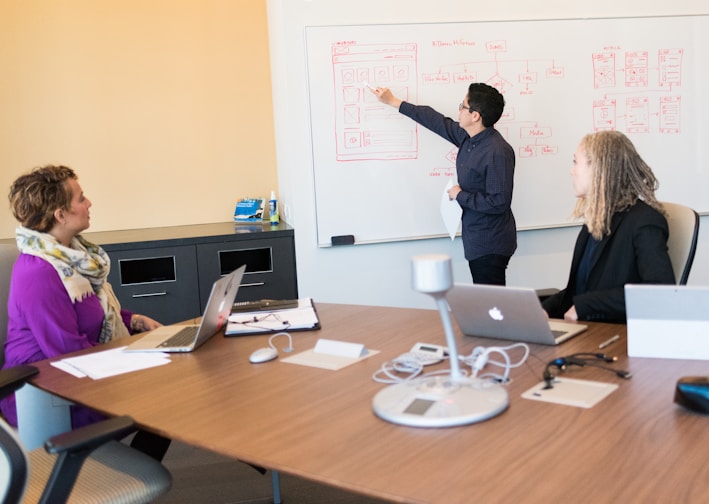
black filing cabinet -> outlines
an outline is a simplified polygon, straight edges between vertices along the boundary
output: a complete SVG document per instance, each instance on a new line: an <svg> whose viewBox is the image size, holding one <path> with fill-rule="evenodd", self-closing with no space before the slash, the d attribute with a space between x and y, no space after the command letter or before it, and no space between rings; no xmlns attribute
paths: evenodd
<svg viewBox="0 0 709 504"><path fill-rule="evenodd" d="M104 248L111 259L110 282L122 306L134 312L145 314L165 324L173 323L200 316L204 309L214 281L246 263L247 267L236 301L266 299L294 299L298 297L294 239L294 231L285 221L276 226L266 223L246 226L241 224L222 223L107 232L87 233L85 237Z"/></svg>
<svg viewBox="0 0 709 504"><path fill-rule="evenodd" d="M211 283L220 276L225 275L244 264L247 266L237 297L237 301L243 301L263 299L293 299L298 298L293 245L289 237L268 237L270 238L203 244L197 245L197 262L200 275L205 281L200 282L201 310L204 310L211 288Z"/></svg>
<svg viewBox="0 0 709 504"><path fill-rule="evenodd" d="M171 323L200 315L200 292L195 288L199 283L195 246L185 246L151 248L109 252L112 264L109 280L122 306L131 311L144 314L164 323Z"/></svg>

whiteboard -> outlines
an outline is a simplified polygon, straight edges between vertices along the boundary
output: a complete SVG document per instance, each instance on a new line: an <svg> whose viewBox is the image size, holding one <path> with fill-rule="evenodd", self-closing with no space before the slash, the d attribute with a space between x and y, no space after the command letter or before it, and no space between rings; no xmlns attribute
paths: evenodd
<svg viewBox="0 0 709 504"><path fill-rule="evenodd" d="M677 16L671 17L343 26L309 26L305 28L308 87L318 246L330 246L332 237L352 236L356 244L429 238L448 235L439 211L444 187L455 174L456 147L378 101L365 84L389 87L399 97L416 104L429 105L455 119L470 82L485 82L498 88L506 98L505 111L496 127L514 148L517 157L513 209L519 230L571 225L570 215L575 203L570 176L572 156L583 134L612 128L626 133L660 180L659 199L687 204L702 213L709 211L706 143L708 130L705 117L709 114L706 84L709 80L709 16Z"/></svg>

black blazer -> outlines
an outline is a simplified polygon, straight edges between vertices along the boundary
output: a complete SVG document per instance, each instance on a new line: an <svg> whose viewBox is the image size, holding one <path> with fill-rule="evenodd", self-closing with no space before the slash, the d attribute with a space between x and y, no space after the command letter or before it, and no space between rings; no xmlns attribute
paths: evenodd
<svg viewBox="0 0 709 504"><path fill-rule="evenodd" d="M589 236L588 228L584 225L579 233L574 250L568 283L565 289L545 300L542 304L551 318L563 318L565 312L574 304L579 320L625 323L626 319L624 285L628 283L675 284L675 278L667 250L668 226L664 216L641 200L625 211L617 213L612 217L610 234L602 239L592 256L586 292L574 296L578 270Z"/></svg>

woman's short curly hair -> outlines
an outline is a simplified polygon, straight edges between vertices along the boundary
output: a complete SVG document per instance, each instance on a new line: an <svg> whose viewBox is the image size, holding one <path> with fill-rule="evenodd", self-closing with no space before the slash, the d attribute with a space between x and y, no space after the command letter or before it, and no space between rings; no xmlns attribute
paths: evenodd
<svg viewBox="0 0 709 504"><path fill-rule="evenodd" d="M16 179L11 186L9 196L10 205L14 216L22 226L40 232L49 232L56 222L54 212L58 209L70 210L73 195L69 186L66 182L70 179L78 179L75 173L70 167L62 166L49 165L38 167Z"/></svg>

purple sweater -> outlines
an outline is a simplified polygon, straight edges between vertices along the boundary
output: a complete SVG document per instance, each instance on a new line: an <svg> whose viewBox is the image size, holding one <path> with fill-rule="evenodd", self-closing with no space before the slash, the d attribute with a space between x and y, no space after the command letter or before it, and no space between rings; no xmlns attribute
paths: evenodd
<svg viewBox="0 0 709 504"><path fill-rule="evenodd" d="M105 314L96 295L91 295L79 302L72 303L55 269L43 259L25 254L20 254L14 266L11 279L8 303L8 321L4 368L31 363L98 345L98 339ZM94 422L104 417L86 408L72 407L72 425L74 429ZM17 426L17 419L14 394L0 401L0 409L10 424ZM130 328L131 311L121 310L122 320Z"/></svg>

